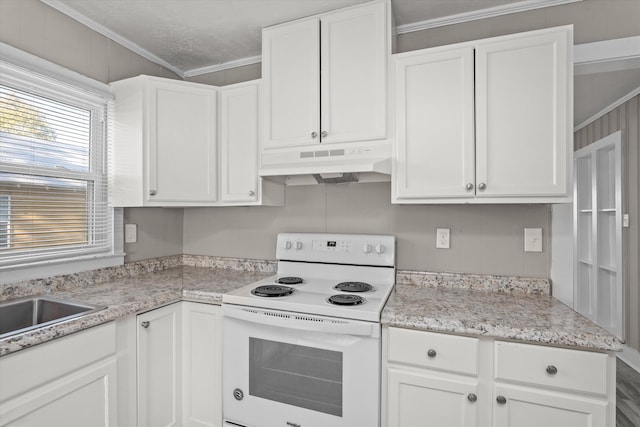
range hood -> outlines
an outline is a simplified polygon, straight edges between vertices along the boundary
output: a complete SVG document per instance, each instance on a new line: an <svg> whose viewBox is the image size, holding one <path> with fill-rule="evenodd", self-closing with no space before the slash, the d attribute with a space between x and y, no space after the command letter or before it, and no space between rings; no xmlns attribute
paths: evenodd
<svg viewBox="0 0 640 427"><path fill-rule="evenodd" d="M262 151L259 175L265 179L283 183L289 185L305 185L321 183L381 182L390 181L391 167L391 148L388 142L381 143L377 141L369 144L364 143L322 144L311 146L274 149L266 149Z"/></svg>

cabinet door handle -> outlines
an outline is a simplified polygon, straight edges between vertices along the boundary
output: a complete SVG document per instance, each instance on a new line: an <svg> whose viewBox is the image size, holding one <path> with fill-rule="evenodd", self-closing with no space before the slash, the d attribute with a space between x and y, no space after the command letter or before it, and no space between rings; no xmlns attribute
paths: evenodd
<svg viewBox="0 0 640 427"><path fill-rule="evenodd" d="M558 371L558 369L553 365L548 365L546 368L546 372L550 375L556 375Z"/></svg>
<svg viewBox="0 0 640 427"><path fill-rule="evenodd" d="M146 329L147 328L150 326L150 322L148 321L143 321L142 323L141 321L141 326Z"/></svg>
<svg viewBox="0 0 640 427"><path fill-rule="evenodd" d="M507 400L504 396L500 395L499 394L496 398L497 403L501 405L502 405L506 404Z"/></svg>
<svg viewBox="0 0 640 427"><path fill-rule="evenodd" d="M465 189L469 191L473 190L474 186L474 184L472 183L468 183L467 185L466 183Z"/></svg>
<svg viewBox="0 0 640 427"><path fill-rule="evenodd" d="M486 183L481 183L478 185L478 189L481 191L484 191L485 190L487 186L486 187Z"/></svg>
<svg viewBox="0 0 640 427"><path fill-rule="evenodd" d="M256 193L252 190L251 189L248 193L249 196L254 196L255 194Z"/></svg>
<svg viewBox="0 0 640 427"><path fill-rule="evenodd" d="M321 133L321 137L324 138L328 136L328 132L326 131L322 131Z"/></svg>
<svg viewBox="0 0 640 427"><path fill-rule="evenodd" d="M150 190L149 191L149 195L152 196L156 195L156 190L152 189Z"/></svg>
<svg viewBox="0 0 640 427"><path fill-rule="evenodd" d="M314 140L317 136L318 135L317 132L313 131L315 132L311 132L311 138L314 138Z"/></svg>
<svg viewBox="0 0 640 427"><path fill-rule="evenodd" d="M467 395L468 401L469 401L473 403L477 401L477 395L473 393L471 393Z"/></svg>
<svg viewBox="0 0 640 427"><path fill-rule="evenodd" d="M429 349L427 353L427 356L430 358L435 358L437 353L436 352L434 349Z"/></svg>

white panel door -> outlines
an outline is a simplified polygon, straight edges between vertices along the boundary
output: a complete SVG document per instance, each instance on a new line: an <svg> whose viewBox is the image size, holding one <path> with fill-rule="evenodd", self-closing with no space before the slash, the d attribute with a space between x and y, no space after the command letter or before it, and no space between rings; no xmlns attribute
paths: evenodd
<svg viewBox="0 0 640 427"><path fill-rule="evenodd" d="M165 427L178 426L182 423L181 414L181 370L182 366L181 329L181 304L177 303L148 312L137 316L138 328L137 336L138 340L138 427Z"/></svg>
<svg viewBox="0 0 640 427"><path fill-rule="evenodd" d="M184 427L220 427L222 423L222 398L221 394L222 386L222 322L220 306L188 302L182 302L183 308L184 323L183 328L184 346L183 369L183 389Z"/></svg>
<svg viewBox="0 0 640 427"><path fill-rule="evenodd" d="M473 47L467 47L419 54L399 56L395 61L397 132L394 172L395 198L400 199L457 198L474 197L475 175L474 134L474 88Z"/></svg>
<svg viewBox="0 0 640 427"><path fill-rule="evenodd" d="M227 88L222 88L220 92L221 108L221 138L220 142L221 158L221 174L220 178L221 190L221 202L246 202L257 201L259 192L258 161L258 94L259 86L258 82L251 82Z"/></svg>
<svg viewBox="0 0 640 427"><path fill-rule="evenodd" d="M477 400L478 386L477 381L461 377L454 377L426 371L421 372L409 371L396 368L388 368L388 377L387 426L392 427L442 426L453 427L470 427L478 425L477 416Z"/></svg>
<svg viewBox="0 0 640 427"><path fill-rule="evenodd" d="M264 120L263 124L264 148L311 145L319 143L320 119L320 50L319 19L313 18L271 28L263 29L263 50L262 74L263 82L263 103Z"/></svg>
<svg viewBox="0 0 640 427"><path fill-rule="evenodd" d="M148 138L147 154L148 188L147 200L151 202L215 202L217 198L217 112L217 93L215 88L203 88L178 82L164 82L154 81L147 84L148 96L147 102Z"/></svg>
<svg viewBox="0 0 640 427"><path fill-rule="evenodd" d="M386 76L388 53L386 3L375 3L329 14L321 18L321 79L322 101L321 128L322 142L344 142L375 139L386 139L387 80Z"/></svg>
<svg viewBox="0 0 640 427"><path fill-rule="evenodd" d="M572 145L571 141L572 109L568 103L572 101L572 66L568 48L571 44L570 31L554 29L547 33L532 35L514 36L490 42L480 42L476 49L476 119L477 197L510 196L547 196L568 195L570 191Z"/></svg>
<svg viewBox="0 0 640 427"><path fill-rule="evenodd" d="M497 385L495 389L494 404L494 427L607 427L607 410L608 404L606 400L597 400L581 396L522 387Z"/></svg>

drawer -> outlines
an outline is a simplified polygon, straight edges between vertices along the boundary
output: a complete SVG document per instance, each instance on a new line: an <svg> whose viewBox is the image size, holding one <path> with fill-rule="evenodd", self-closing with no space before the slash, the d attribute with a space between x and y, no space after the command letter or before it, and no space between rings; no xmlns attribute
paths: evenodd
<svg viewBox="0 0 640 427"><path fill-rule="evenodd" d="M478 339L474 338L398 328L389 328L389 335L388 358L389 362L395 362L409 364L427 368L477 376L478 370L477 356L478 352Z"/></svg>
<svg viewBox="0 0 640 427"><path fill-rule="evenodd" d="M497 341L495 345L495 378L499 380L505 380L570 390L601 394L607 394L607 354L575 350Z"/></svg>

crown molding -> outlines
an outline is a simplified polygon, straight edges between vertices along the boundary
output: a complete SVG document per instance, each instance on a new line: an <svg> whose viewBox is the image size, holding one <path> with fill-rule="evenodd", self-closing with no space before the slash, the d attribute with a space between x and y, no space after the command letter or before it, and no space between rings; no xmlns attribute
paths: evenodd
<svg viewBox="0 0 640 427"><path fill-rule="evenodd" d="M524 0L519 2L468 12L437 18L427 20L410 24L401 25L397 27L397 34L401 34L467 22L521 12L576 2L581 0Z"/></svg>
<svg viewBox="0 0 640 427"><path fill-rule="evenodd" d="M184 79L184 71L172 65L136 44L96 22L79 13L65 4L58 0L39 0L43 3L55 9L108 38L150 61L159 65L173 72Z"/></svg>
<svg viewBox="0 0 640 427"><path fill-rule="evenodd" d="M575 66L574 75L581 75L638 68L640 68L640 36L634 36L630 37L595 42L582 44L574 46L574 64Z"/></svg>
<svg viewBox="0 0 640 427"><path fill-rule="evenodd" d="M614 102L580 124L574 127L574 133L587 126L593 122L598 119L625 103L629 100L640 94L640 86L626 95Z"/></svg>
<svg viewBox="0 0 640 427"><path fill-rule="evenodd" d="M260 63L262 59L260 54L257 56L249 57L218 64L202 67L185 71L184 73L184 77L187 78L215 72L238 67Z"/></svg>

